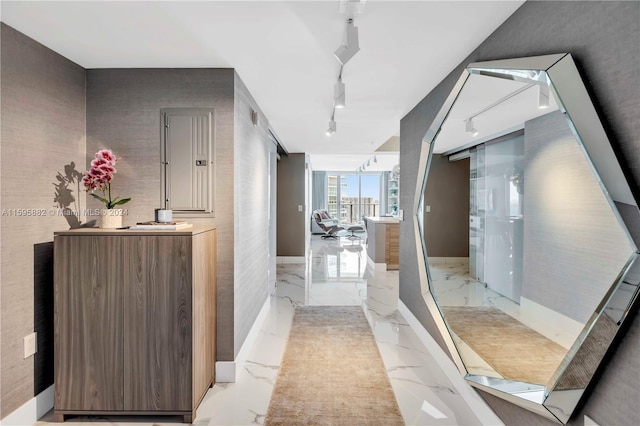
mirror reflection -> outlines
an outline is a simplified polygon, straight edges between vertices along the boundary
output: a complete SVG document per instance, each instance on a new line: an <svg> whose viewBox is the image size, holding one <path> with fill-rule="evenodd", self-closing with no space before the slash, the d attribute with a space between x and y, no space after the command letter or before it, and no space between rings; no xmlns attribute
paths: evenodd
<svg viewBox="0 0 640 426"><path fill-rule="evenodd" d="M544 71L510 70L508 79L498 71L469 74L459 94L431 142L422 196L417 211L431 293L471 381L540 404L556 389L585 389L596 367L564 374L593 328L606 338L587 339L596 366L606 351L622 318L620 312L600 315L612 295L623 284L637 250L621 217L592 162L558 90ZM630 303L637 286L618 304Z"/></svg>

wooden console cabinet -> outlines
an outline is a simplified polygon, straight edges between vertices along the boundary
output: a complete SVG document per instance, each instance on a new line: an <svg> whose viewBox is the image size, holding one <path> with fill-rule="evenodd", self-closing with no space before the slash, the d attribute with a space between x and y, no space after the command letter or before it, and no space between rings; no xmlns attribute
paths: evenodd
<svg viewBox="0 0 640 426"><path fill-rule="evenodd" d="M212 228L195 228L181 231L148 231L80 229L54 233L54 273L55 393L54 410L56 421L62 421L67 414L149 414L182 415L185 422L192 422L197 406L214 380L216 330L215 317L216 295L216 230Z"/></svg>

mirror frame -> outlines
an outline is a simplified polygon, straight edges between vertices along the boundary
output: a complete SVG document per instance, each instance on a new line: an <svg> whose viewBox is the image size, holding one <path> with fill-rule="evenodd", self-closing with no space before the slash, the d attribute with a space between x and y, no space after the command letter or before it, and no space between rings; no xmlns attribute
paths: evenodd
<svg viewBox="0 0 640 426"><path fill-rule="evenodd" d="M456 366L470 385L545 417L564 424L568 422L606 356L611 350L625 320L640 302L638 295L640 276L640 210L599 118L571 55L564 53L551 55L473 63L469 64L455 84L422 140L414 202L414 219L415 240L421 293L439 331ZM438 306L430 290L431 280L424 238L423 215L423 200L434 143L450 111L471 74L476 74L519 81L548 83L575 137L579 141L608 201L621 226L627 233L633 250L627 263L607 293L580 335L576 340L559 369L562 373L555 377L555 385L545 392L543 402L539 404L489 386L490 378L469 374L445 323ZM603 321L605 312L618 318L615 334L608 337L609 345L595 356L597 360L588 373L590 378L584 389L558 389L565 371L581 364L587 354L580 351L582 344ZM622 215L620 209L621 205L626 207ZM615 299L618 306L612 306Z"/></svg>

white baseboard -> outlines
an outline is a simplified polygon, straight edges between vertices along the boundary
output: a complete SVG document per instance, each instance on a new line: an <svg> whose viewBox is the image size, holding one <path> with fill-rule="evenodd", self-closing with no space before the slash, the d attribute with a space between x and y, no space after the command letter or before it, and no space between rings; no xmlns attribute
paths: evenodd
<svg viewBox="0 0 640 426"><path fill-rule="evenodd" d="M236 357L236 360L245 360L253 347L261 329L269 313L271 306L271 301L272 299L269 295L266 300L256 318L251 328Z"/></svg>
<svg viewBox="0 0 640 426"><path fill-rule="evenodd" d="M239 367L238 362L246 359L250 351L253 347L260 331L269 313L271 306L271 297L267 297L267 299L262 307L234 361L217 361L216 364L215 379L216 383L231 383L236 382L236 379L239 373L238 369Z"/></svg>
<svg viewBox="0 0 640 426"><path fill-rule="evenodd" d="M468 265L469 263L469 258L467 257L429 257L428 260L430 264L461 264Z"/></svg>
<svg viewBox="0 0 640 426"><path fill-rule="evenodd" d="M232 383L236 382L236 361L216 361L215 368L215 383Z"/></svg>
<svg viewBox="0 0 640 426"><path fill-rule="evenodd" d="M520 303L521 321L531 328L546 336L552 330L556 337L547 337L569 350L577 338L584 328L584 324L524 297L520 297Z"/></svg>
<svg viewBox="0 0 640 426"><path fill-rule="evenodd" d="M305 256L277 256L276 259L276 263L279 264L302 264L306 263L306 259Z"/></svg>
<svg viewBox="0 0 640 426"><path fill-rule="evenodd" d="M504 423L500 419L470 385L466 382L453 362L440 347L429 333L403 302L399 299L398 304L398 310L406 320L421 342L433 357L436 361L438 365L483 425L501 425Z"/></svg>
<svg viewBox="0 0 640 426"><path fill-rule="evenodd" d="M387 269L387 267L386 263L375 263L368 255L367 258L367 262L370 267L375 270L384 271L388 270Z"/></svg>
<svg viewBox="0 0 640 426"><path fill-rule="evenodd" d="M0 421L0 425L32 425L53 408L54 403L55 385L52 385L31 399Z"/></svg>

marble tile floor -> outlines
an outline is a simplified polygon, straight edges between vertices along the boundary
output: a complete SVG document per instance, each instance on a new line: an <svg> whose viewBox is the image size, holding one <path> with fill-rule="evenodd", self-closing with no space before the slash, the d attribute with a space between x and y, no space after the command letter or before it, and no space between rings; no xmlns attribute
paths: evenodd
<svg viewBox="0 0 640 426"><path fill-rule="evenodd" d="M430 270L433 287L437 301L440 306L487 306L497 308L551 340L569 350L577 336L572 334L564 328L542 321L538 317L528 314L522 310L520 305L508 298L490 289L470 276L467 264L452 264L430 264ZM470 347L454 333L451 334L460 355L464 361L469 373L479 375L501 378L503 377Z"/></svg>
<svg viewBox="0 0 640 426"><path fill-rule="evenodd" d="M571 333L565 328L543 321L538 317L523 311L520 305L508 298L492 290L476 280L469 275L468 265L462 264L434 264L429 266L437 301L440 306L488 306L497 308L553 341L564 347L568 350L578 336Z"/></svg>
<svg viewBox="0 0 640 426"><path fill-rule="evenodd" d="M374 271L367 266L365 241L341 238L340 241L323 240L313 236L307 265L278 265L278 282L270 313L251 352L243 362L243 370L236 383L215 386L205 398L197 413L195 425L231 425L262 424L268 408L271 391L276 378L280 360L283 355L295 305L362 305L371 325L405 421L408 425L477 425L483 423L472 410L397 310L398 290L398 271ZM487 424L495 424L500 422L495 417Z"/></svg>
<svg viewBox="0 0 640 426"><path fill-rule="evenodd" d="M453 363L445 370L438 365L437 359L442 359L442 352L434 354L440 348L426 348L397 309L398 303L398 271L375 271L367 266L365 241L342 238L338 241L322 240L314 235L311 242L306 264L278 264L276 289L272 297L271 308L254 344L245 359L238 359L240 372L235 383L219 383L209 390L198 409L194 424L199 426L263 424L286 343L295 307L305 305L361 305L370 323L404 419L407 425L464 425L501 424L499 420L456 373L452 376ZM104 417L89 420L85 418L70 419L74 424L101 421L113 424L175 424L176 420L157 418L141 419L134 423L130 418ZM36 425L48 425L46 417Z"/></svg>

